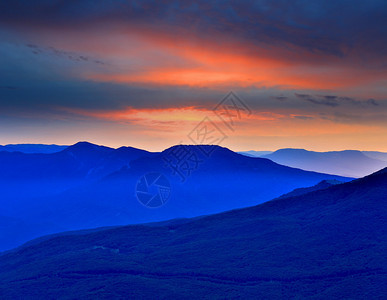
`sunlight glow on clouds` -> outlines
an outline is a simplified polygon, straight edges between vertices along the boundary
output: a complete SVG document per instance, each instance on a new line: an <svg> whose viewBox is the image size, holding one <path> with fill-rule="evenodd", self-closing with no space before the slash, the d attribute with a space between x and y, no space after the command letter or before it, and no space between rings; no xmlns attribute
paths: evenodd
<svg viewBox="0 0 387 300"><path fill-rule="evenodd" d="M236 148L314 147L318 149L361 148L387 150L387 140L380 137L386 134L387 104L386 3L382 1L355 1L350 7L343 1L329 3L325 1L274 2L262 1L249 2L215 1L154 2L150 1L44 1L33 1L0 2L0 114L4 131L15 134L3 134L0 143L21 142L28 137L32 141L54 142L56 132L61 132L63 145L81 139L116 145L125 144L159 150L182 139L195 123L211 113L213 108L232 89L248 103L254 114L239 124L241 129L229 144ZM79 131L73 132L76 123Z"/></svg>

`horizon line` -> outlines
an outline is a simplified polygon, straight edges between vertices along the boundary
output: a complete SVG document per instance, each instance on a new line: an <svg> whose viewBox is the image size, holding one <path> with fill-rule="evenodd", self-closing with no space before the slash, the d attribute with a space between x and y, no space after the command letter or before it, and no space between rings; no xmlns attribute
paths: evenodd
<svg viewBox="0 0 387 300"><path fill-rule="evenodd" d="M275 152L279 150L289 149L290 150L304 150L310 152L324 153L335 152L351 151L368 152L378 152L387 153L387 150L365 150L344 148L337 150L324 150L326 151L318 150L313 150L305 148L293 147L284 147L278 148L274 150L251 149L247 150L234 150L233 147L228 147L224 145L213 144L175 144L162 148L162 150L148 150L147 147L142 147L127 145L121 145L119 146L100 143L87 141L88 140L81 140L72 144L41 143L27 142L17 143L1 144L0 147L12 146L25 145L34 145L51 146L70 147L82 142L87 143L98 146L102 146L114 149L118 149L124 147L130 147L151 152L161 152L172 147L180 145L199 146L207 145L208 146L217 146L225 148L237 153L240 152L248 152L252 151L259 152Z"/></svg>

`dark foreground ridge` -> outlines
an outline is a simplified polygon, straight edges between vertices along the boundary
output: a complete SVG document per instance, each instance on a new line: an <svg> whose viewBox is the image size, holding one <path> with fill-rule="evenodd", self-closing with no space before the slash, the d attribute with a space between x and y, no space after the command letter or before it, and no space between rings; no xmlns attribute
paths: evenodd
<svg viewBox="0 0 387 300"><path fill-rule="evenodd" d="M387 174L386 169L365 178L315 191L303 195L270 201L254 207L231 211L197 219L156 224L128 226L56 237L24 247L0 256L0 298L10 299L23 297L68 298L128 298L133 297L156 298L288 298L299 297L311 299L381 299L386 293L387 263L386 259L387 243L386 215L387 211Z"/></svg>

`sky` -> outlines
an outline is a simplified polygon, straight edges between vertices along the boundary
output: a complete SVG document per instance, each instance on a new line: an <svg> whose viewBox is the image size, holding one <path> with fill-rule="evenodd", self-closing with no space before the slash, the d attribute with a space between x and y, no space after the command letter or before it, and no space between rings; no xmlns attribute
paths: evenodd
<svg viewBox="0 0 387 300"><path fill-rule="evenodd" d="M25 143L72 144L82 140L114 147L126 145L158 152L174 144L217 143L235 150L275 150L281 148L302 148L318 151L351 149L387 151L387 2L378 0L328 1L324 0L264 1L158 1L24 0L0 1L0 144Z"/></svg>

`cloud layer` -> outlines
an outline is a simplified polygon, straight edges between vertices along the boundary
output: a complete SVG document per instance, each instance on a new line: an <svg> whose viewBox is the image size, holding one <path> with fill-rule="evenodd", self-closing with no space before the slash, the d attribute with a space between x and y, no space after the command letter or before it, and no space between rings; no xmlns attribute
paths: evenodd
<svg viewBox="0 0 387 300"><path fill-rule="evenodd" d="M213 108L231 89L241 96L253 111L253 117L240 123L243 130L235 140L235 146L261 136L272 149L283 144L275 137L282 137L281 141L304 147L314 139L316 147L324 147L323 141L345 141L345 147L359 148L359 136L375 148L386 131L387 59L387 3L383 1L322 1L134 1L48 0L26 1L0 1L0 112L4 134L3 143L7 143L12 136L27 137L22 132L23 124L30 124L29 135L33 140L55 135L55 130L71 131L75 123L85 135L81 139L99 135L93 129L105 132L100 143L113 140L116 145L126 130L132 137L124 143L148 139L147 145L151 145L153 140L163 144L174 143L193 125L192 121L210 113ZM43 124L53 124L52 131L42 130Z"/></svg>

